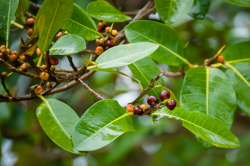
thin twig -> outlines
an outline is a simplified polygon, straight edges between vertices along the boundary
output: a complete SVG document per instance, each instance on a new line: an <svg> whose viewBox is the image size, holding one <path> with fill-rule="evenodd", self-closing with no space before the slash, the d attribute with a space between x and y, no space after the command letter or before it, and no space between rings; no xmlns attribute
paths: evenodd
<svg viewBox="0 0 250 166"><path fill-rule="evenodd" d="M29 18L36 18L36 16L31 13L27 11L25 12L25 16L27 16Z"/></svg>
<svg viewBox="0 0 250 166"><path fill-rule="evenodd" d="M164 104L161 102L160 103L153 105L149 107L144 110L143 114L139 115L132 115L133 118L134 116L134 118L139 116L150 115L152 112L157 110L161 108L160 107Z"/></svg>
<svg viewBox="0 0 250 166"><path fill-rule="evenodd" d="M70 64L70 65L75 72L77 71L77 69L74 64L72 60L72 57L71 56L67 56L68 60Z"/></svg>
<svg viewBox="0 0 250 166"><path fill-rule="evenodd" d="M34 9L39 10L41 6L31 1L29 1L30 7Z"/></svg>
<svg viewBox="0 0 250 166"><path fill-rule="evenodd" d="M178 78L184 78L186 73L185 73L183 68L182 68L176 73L170 72L163 70L165 69L161 69L159 70L164 73L162 74L167 77Z"/></svg>
<svg viewBox="0 0 250 166"><path fill-rule="evenodd" d="M5 78L5 77L1 75L1 83L3 87L8 95L8 96L12 96L7 88L5 84L5 80L4 82Z"/></svg>
<svg viewBox="0 0 250 166"><path fill-rule="evenodd" d="M95 54L95 51L93 50L85 49L80 52L82 53L86 53Z"/></svg>
<svg viewBox="0 0 250 166"><path fill-rule="evenodd" d="M92 89L84 82L79 78L78 79L78 80L84 88L90 92L90 94L95 96L97 100L104 100L104 98L99 94Z"/></svg>
<svg viewBox="0 0 250 166"><path fill-rule="evenodd" d="M154 82L158 80L164 73L163 72L161 73L154 78L152 78L150 83L147 88L143 90L141 94L132 102L129 104L133 104L138 103L141 98L146 94L147 94L148 91L154 87Z"/></svg>

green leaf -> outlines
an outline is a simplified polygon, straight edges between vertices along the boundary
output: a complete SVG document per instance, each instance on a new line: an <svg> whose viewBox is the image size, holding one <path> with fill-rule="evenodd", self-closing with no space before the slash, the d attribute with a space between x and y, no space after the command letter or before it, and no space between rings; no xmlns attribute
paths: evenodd
<svg viewBox="0 0 250 166"><path fill-rule="evenodd" d="M51 44L51 42L54 36L58 31L69 19L72 13L73 9L73 0L46 0L42 5L37 14L36 19L37 20L39 20L39 19L44 13L45 17L45 21L44 26L42 31L39 35L38 46L41 50L43 52L47 51ZM38 22L39 21L35 21L35 28L38 26Z"/></svg>
<svg viewBox="0 0 250 166"><path fill-rule="evenodd" d="M72 55L77 53L81 51L86 48L85 40L80 36L74 34L70 34L68 35L62 36L62 37L58 39L54 45L49 49L50 53L50 55Z"/></svg>
<svg viewBox="0 0 250 166"><path fill-rule="evenodd" d="M131 43L144 42L150 42L158 44L159 46L158 50L154 52L151 56L153 59L159 62L164 63L175 66L184 66L185 62L186 64L190 63L185 59L186 57L185 50L182 42L178 37L177 33L171 28L166 25L159 23L151 21L135 21L125 27L125 33L127 38Z"/></svg>
<svg viewBox="0 0 250 166"><path fill-rule="evenodd" d="M189 15L196 19L203 19L209 10L210 5L211 1L212 0L195 0L193 5L189 12Z"/></svg>
<svg viewBox="0 0 250 166"><path fill-rule="evenodd" d="M0 5L0 37L6 40L6 45L8 48L8 43L10 35L10 29L11 21L14 20L14 15L18 5L19 0L1 0Z"/></svg>
<svg viewBox="0 0 250 166"><path fill-rule="evenodd" d="M250 0L223 0L226 2L239 6L246 7L250 7Z"/></svg>
<svg viewBox="0 0 250 166"><path fill-rule="evenodd" d="M73 144L75 149L79 151L91 151L99 149L105 146L113 141L118 137L124 133L129 131L133 131L133 122L131 117L129 113L114 100L103 100L96 103L89 108L81 117L79 122L76 126L72 136Z"/></svg>
<svg viewBox="0 0 250 166"><path fill-rule="evenodd" d="M185 16L191 8L194 2L194 0L155 0L155 5L157 12L158 12L161 19L163 21L168 24L170 24L179 20Z"/></svg>
<svg viewBox="0 0 250 166"><path fill-rule="evenodd" d="M141 84L143 88L144 89L148 87L151 81L151 79L155 77L159 74L160 74L160 71L156 63L148 57L146 57L134 63L133 63L128 66L135 77L139 79ZM152 88L148 93L148 95L151 95L159 97L160 93L161 93L161 89L157 88ZM160 78L159 80L155 82L155 85L165 84L163 78Z"/></svg>
<svg viewBox="0 0 250 166"><path fill-rule="evenodd" d="M126 21L131 20L131 17L128 16L124 14L119 10L112 6L112 5L105 1L94 1L89 4L87 8L87 12L94 18L99 19L97 20L102 20L110 22L122 22Z"/></svg>
<svg viewBox="0 0 250 166"><path fill-rule="evenodd" d="M191 111L187 111L182 108L177 107L172 111L169 110L165 107L162 108L151 115L156 116L154 115L162 116L166 116L170 118L174 118L182 121L183 122L183 126L196 135L205 141L210 143L217 147L224 148L235 148L240 146L240 143L238 139L224 124L217 120L212 118L201 112Z"/></svg>
<svg viewBox="0 0 250 166"><path fill-rule="evenodd" d="M239 62L234 64L233 64L232 68L227 70L226 73L228 77L230 82L234 88L235 91L237 96L237 103L240 108L250 117L250 74L249 70L250 68L250 64L248 63Z"/></svg>
<svg viewBox="0 0 250 166"><path fill-rule="evenodd" d="M243 62L245 62L250 63L250 51L249 49L250 43L249 41L247 42L241 42L233 45L229 47L224 51L223 51L222 55L225 57L225 61L228 63Z"/></svg>
<svg viewBox="0 0 250 166"><path fill-rule="evenodd" d="M82 36L84 39L89 41L94 40L102 36L100 34L97 30L97 27L95 23L91 17L79 6L75 4L74 3L73 12L70 18L66 24L65 24L63 29L73 34L76 34Z"/></svg>
<svg viewBox="0 0 250 166"><path fill-rule="evenodd" d="M189 70L186 74L183 85L181 93L180 101L180 105L186 110L190 111L197 110L206 114L212 118L220 120L223 123L229 128L230 128L233 122L234 118L234 113L237 107L236 102L236 95L233 88L228 79L226 75L220 70L216 68L202 67L194 68Z"/></svg>
<svg viewBox="0 0 250 166"><path fill-rule="evenodd" d="M79 152L74 150L72 144L71 136L76 125L79 119L78 115L69 106L62 102L54 99L47 99L47 101L40 104L37 109L36 113L40 123L43 129L50 139L59 146L64 149L70 152L74 153L79 154Z"/></svg>
<svg viewBox="0 0 250 166"><path fill-rule="evenodd" d="M23 17L25 13L29 8L29 0L19 0L19 2L15 15L17 17Z"/></svg>
<svg viewBox="0 0 250 166"><path fill-rule="evenodd" d="M151 54L159 47L158 45L151 43L141 42L143 43L139 43L120 45L116 46L109 49L99 56L96 61L97 63L97 65L88 67L88 69L96 70L94 68L106 69L111 68L116 68L124 66L126 66L143 58L150 55Z"/></svg>

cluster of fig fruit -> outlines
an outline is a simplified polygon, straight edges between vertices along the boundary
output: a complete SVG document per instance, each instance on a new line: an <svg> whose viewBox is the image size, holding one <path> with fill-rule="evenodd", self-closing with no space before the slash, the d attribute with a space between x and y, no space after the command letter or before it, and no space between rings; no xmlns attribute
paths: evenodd
<svg viewBox="0 0 250 166"><path fill-rule="evenodd" d="M96 44L98 45L95 50L96 55L100 55L106 50L110 48L115 46L116 42L115 37L116 36L118 35L118 31L114 29L111 28L112 26L111 27L107 26L107 22L105 21L100 21L98 24L98 32L102 33L103 29L105 29L106 34L109 35L108 38L109 39L102 38L96 39Z"/></svg>
<svg viewBox="0 0 250 166"><path fill-rule="evenodd" d="M30 36L31 36L33 32L33 28L32 27L34 26L35 20L34 18L28 18L26 21L26 25L30 28L27 30L27 34Z"/></svg>
<svg viewBox="0 0 250 166"><path fill-rule="evenodd" d="M161 92L160 96L159 96L162 101L167 100L166 105L166 106L169 110L173 110L176 106L177 103L176 102L174 99L170 99L170 92L165 90ZM126 106L126 110L129 112L133 112L136 115L142 115L145 111L145 110L147 107L146 103L139 106L138 105L136 106L131 105L133 104L129 104ZM149 96L147 99L147 103L151 106L152 104L152 106L156 104L158 104L158 98L155 96Z"/></svg>

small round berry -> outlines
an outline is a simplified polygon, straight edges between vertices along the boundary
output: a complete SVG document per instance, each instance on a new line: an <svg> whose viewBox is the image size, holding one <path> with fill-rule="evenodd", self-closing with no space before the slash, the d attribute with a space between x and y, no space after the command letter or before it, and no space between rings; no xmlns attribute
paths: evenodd
<svg viewBox="0 0 250 166"><path fill-rule="evenodd" d="M98 25L98 27L102 28L104 26L103 22L99 22Z"/></svg>
<svg viewBox="0 0 250 166"><path fill-rule="evenodd" d="M17 55L15 54L13 54L9 56L9 60L12 62L13 62L17 59Z"/></svg>
<svg viewBox="0 0 250 166"><path fill-rule="evenodd" d="M47 67L47 65L42 65L40 68L42 71L46 69Z"/></svg>
<svg viewBox="0 0 250 166"><path fill-rule="evenodd" d="M47 82L46 85L46 87L50 88L51 87L51 83L49 82Z"/></svg>
<svg viewBox="0 0 250 166"><path fill-rule="evenodd" d="M166 104L166 105L169 110L173 110L176 106L176 101L173 99L169 100Z"/></svg>
<svg viewBox="0 0 250 166"><path fill-rule="evenodd" d="M41 72L40 75L39 75L42 80L48 80L49 76L49 74L45 72Z"/></svg>
<svg viewBox="0 0 250 166"><path fill-rule="evenodd" d="M105 30L108 34L109 33L110 27L106 27Z"/></svg>
<svg viewBox="0 0 250 166"><path fill-rule="evenodd" d="M55 71L55 66L52 65L50 68L51 71Z"/></svg>
<svg viewBox="0 0 250 166"><path fill-rule="evenodd" d="M0 58L3 58L3 54L1 52L0 54Z"/></svg>
<svg viewBox="0 0 250 166"><path fill-rule="evenodd" d="M200 66L199 65L196 64L192 67L196 68Z"/></svg>
<svg viewBox="0 0 250 166"><path fill-rule="evenodd" d="M102 28L100 27L98 27L98 32L101 33L102 32Z"/></svg>
<svg viewBox="0 0 250 166"><path fill-rule="evenodd" d="M43 92L43 89L41 85L40 85L36 87L34 91L35 94L39 94Z"/></svg>
<svg viewBox="0 0 250 166"><path fill-rule="evenodd" d="M205 59L204 62L204 63L208 63L209 59Z"/></svg>
<svg viewBox="0 0 250 166"><path fill-rule="evenodd" d="M134 106L133 111L135 115L142 115L144 111L143 110L140 106Z"/></svg>
<svg viewBox="0 0 250 166"><path fill-rule="evenodd" d="M111 36L110 37L110 41L115 44L116 44L116 40L115 37Z"/></svg>
<svg viewBox="0 0 250 166"><path fill-rule="evenodd" d="M165 90L166 91L162 91L160 94L160 98L162 101L166 99L169 99L170 97L170 92Z"/></svg>
<svg viewBox="0 0 250 166"><path fill-rule="evenodd" d="M96 47L95 51L96 55L101 55L102 54L104 50L102 46L97 46L99 47Z"/></svg>
<svg viewBox="0 0 250 166"><path fill-rule="evenodd" d="M12 54L18 55L19 52L15 50L11 52L13 53Z"/></svg>
<svg viewBox="0 0 250 166"><path fill-rule="evenodd" d="M104 43L104 39L102 38L98 39L96 39L96 44L98 45L102 45Z"/></svg>
<svg viewBox="0 0 250 166"><path fill-rule="evenodd" d="M25 61L26 58L25 55L20 55L19 58L20 60Z"/></svg>
<svg viewBox="0 0 250 166"><path fill-rule="evenodd" d="M147 107L147 105L146 104L142 104L141 106L140 104L140 109L141 107L144 111Z"/></svg>
<svg viewBox="0 0 250 166"><path fill-rule="evenodd" d="M57 39L58 39L63 36L63 33L61 31L57 33L56 38Z"/></svg>
<svg viewBox="0 0 250 166"><path fill-rule="evenodd" d="M31 29L30 27L27 31L27 33L30 37L32 35L33 31L32 27Z"/></svg>
<svg viewBox="0 0 250 166"><path fill-rule="evenodd" d="M27 69L28 67L29 66L25 63L22 64L20 69L23 71Z"/></svg>
<svg viewBox="0 0 250 166"><path fill-rule="evenodd" d="M7 47L4 45L2 45L1 44L0 49L5 48Z"/></svg>
<svg viewBox="0 0 250 166"><path fill-rule="evenodd" d="M7 72L3 72L2 71L1 76L5 78L6 76L7 78Z"/></svg>
<svg viewBox="0 0 250 166"><path fill-rule="evenodd" d="M35 21L35 19L33 18L28 18L26 22L27 25L32 26L34 25Z"/></svg>
<svg viewBox="0 0 250 166"><path fill-rule="evenodd" d="M1 51L2 55L3 54L7 53L7 49L6 48L2 48Z"/></svg>
<svg viewBox="0 0 250 166"><path fill-rule="evenodd" d="M218 62L223 63L224 63L225 58L224 57L223 55L219 55L217 58Z"/></svg>
<svg viewBox="0 0 250 166"><path fill-rule="evenodd" d="M110 33L114 36L117 36L118 35L118 31L116 30L112 30L112 33Z"/></svg>
<svg viewBox="0 0 250 166"><path fill-rule="evenodd" d="M128 104L126 107L126 110L129 112L133 112L133 110L134 106L132 104Z"/></svg>
<svg viewBox="0 0 250 166"><path fill-rule="evenodd" d="M107 25L109 23L106 21L102 21L103 25Z"/></svg>
<svg viewBox="0 0 250 166"><path fill-rule="evenodd" d="M38 47L36 50L37 55L40 56L42 52L41 51Z"/></svg>
<svg viewBox="0 0 250 166"><path fill-rule="evenodd" d="M56 65L60 62L59 61L58 59L54 57L50 57L50 62L52 65Z"/></svg>
<svg viewBox="0 0 250 166"><path fill-rule="evenodd" d="M11 52L11 50L9 49L7 49L7 53L10 54Z"/></svg>
<svg viewBox="0 0 250 166"><path fill-rule="evenodd" d="M153 105L158 103L158 98L155 96L149 96L147 100L147 102L149 105Z"/></svg>
<svg viewBox="0 0 250 166"><path fill-rule="evenodd" d="M106 45L109 49L110 48L114 46L114 43L109 40L107 40Z"/></svg>

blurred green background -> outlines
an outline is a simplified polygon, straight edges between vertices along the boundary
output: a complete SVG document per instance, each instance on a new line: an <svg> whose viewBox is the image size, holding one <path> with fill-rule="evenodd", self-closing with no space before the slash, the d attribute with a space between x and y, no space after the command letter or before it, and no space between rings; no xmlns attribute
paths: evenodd
<svg viewBox="0 0 250 166"><path fill-rule="evenodd" d="M173 166L177 165L208 166L214 165L223 166L233 165L238 166L245 166L250 165L250 119L238 109L232 129L233 133L240 139L242 146L235 149L221 149L214 147L206 149L199 143L189 131L182 127L180 121L169 119L161 119L158 124L154 125L150 117L141 117L134 119L134 126L137 132L126 133L109 145L99 150L90 153L86 156L78 156L67 152L60 148L49 139L41 128L35 114L36 108L42 101L39 98L31 101L26 101L15 103L0 103L0 120L2 140L1 149L1 166L10 166L14 165L21 166L109 166ZM202 64L204 59L211 57L225 44L228 46L243 41L249 41L250 18L249 9L236 6L226 3L221 0L212 0L211 6L208 15L202 20L195 20L188 16L177 22L171 25L177 32L184 45L188 42L187 55L190 62L194 64ZM123 76L105 72L97 72L86 81L91 87L106 98L112 98L117 100L123 107L140 93L140 87L128 78ZM50 98L56 98L68 104L81 116L87 108L91 106L96 100L82 86L78 85L73 88L64 92L50 96ZM14 74L6 79L8 87L14 95L22 95L28 93L28 87L39 82L26 77ZM146 4L147 0L117 0L118 4L122 7L122 11L127 11L136 12ZM27 39L26 31L13 28L11 32L10 46L11 50L18 50L21 35L24 39ZM178 98L182 85L182 79L164 78L167 87L173 91ZM80 55L74 55L73 60L78 67L84 65L84 61ZM61 63L56 67L71 68L65 58L58 57ZM169 66L159 63L159 67L169 71L178 71L178 68ZM85 9L87 5L91 0L75 0L75 2ZM87 42L87 48L94 50L96 46L95 42ZM125 23L118 23L114 25L116 29L121 30L125 25ZM132 75L128 68L126 67L119 69L130 75ZM158 19L158 15L150 15L150 19ZM32 1L41 4L43 0L34 0ZM4 90L0 86L0 93L5 94ZM35 14L37 10L31 9L29 11ZM140 102L146 104L146 97ZM6 71L1 65L0 72ZM4 44L4 40L0 40L0 44ZM169 34L165 34L166 39Z"/></svg>

